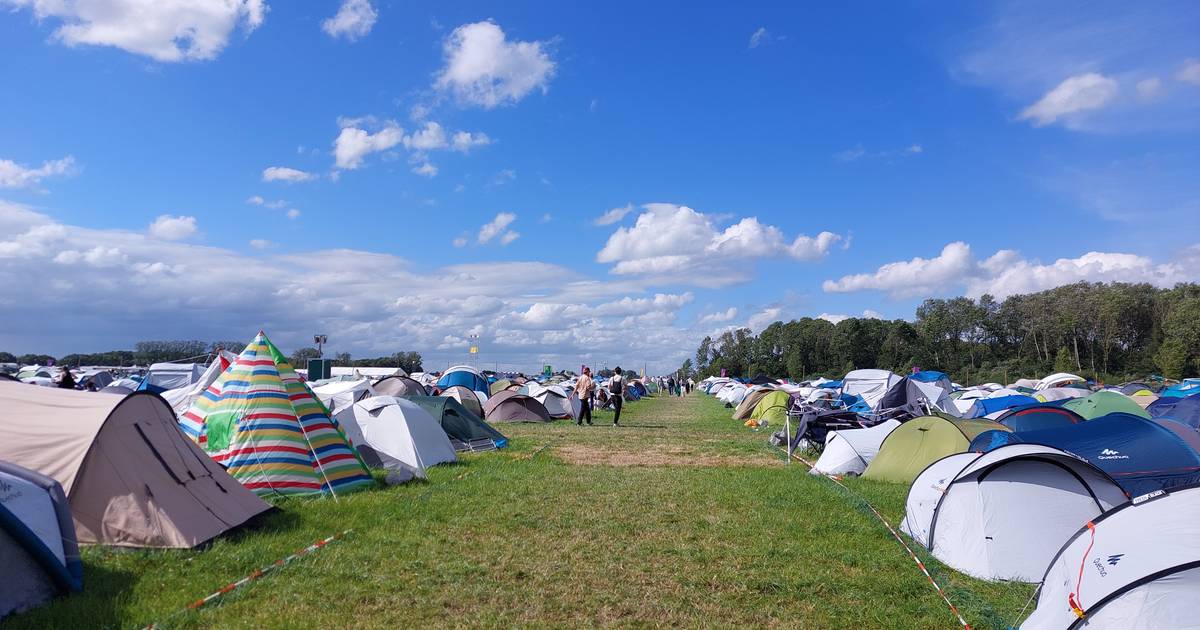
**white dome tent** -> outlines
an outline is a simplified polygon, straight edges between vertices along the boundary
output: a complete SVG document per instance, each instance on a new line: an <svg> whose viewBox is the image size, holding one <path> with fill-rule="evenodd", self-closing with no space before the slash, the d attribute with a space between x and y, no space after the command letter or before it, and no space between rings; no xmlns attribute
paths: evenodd
<svg viewBox="0 0 1200 630"><path fill-rule="evenodd" d="M339 424L368 466L387 469L389 483L402 483L415 477L426 478L426 468L439 464L458 461L454 449L439 422L431 415L414 402L399 397L377 396L360 401L336 415Z"/></svg>
<svg viewBox="0 0 1200 630"><path fill-rule="evenodd" d="M906 516L901 528L945 564L974 577L989 580L1037 581L1057 549L1080 525L1127 501L1127 496L1110 476L1086 461L1055 448L1033 444L1012 444L984 453L959 453L937 461L914 480L906 504Z"/></svg>
<svg viewBox="0 0 1200 630"><path fill-rule="evenodd" d="M1190 486L1143 495L1097 518L1077 530L1049 564L1042 581L1037 607L1021 626L1022 630L1057 630L1071 628L1114 628L1122 630L1139 630L1153 628L1200 628L1196 600L1200 587L1200 486Z"/></svg>
<svg viewBox="0 0 1200 630"><path fill-rule="evenodd" d="M811 474L851 474L860 475L878 452L883 440L896 428L900 426L901 422L892 419L870 428L830 431L826 437L825 448L811 470Z"/></svg>

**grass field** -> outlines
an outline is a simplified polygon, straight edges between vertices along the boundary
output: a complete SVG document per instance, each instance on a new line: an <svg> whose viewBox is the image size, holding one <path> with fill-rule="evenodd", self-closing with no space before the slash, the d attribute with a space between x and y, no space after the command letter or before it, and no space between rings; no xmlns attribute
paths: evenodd
<svg viewBox="0 0 1200 630"><path fill-rule="evenodd" d="M754 432L729 419L729 411L707 396L656 398L627 405L621 428L611 427L611 414L599 414L594 428L569 423L502 425L513 446L500 452L465 456L460 464L432 469L429 481L326 499L287 500L260 523L197 551L122 552L93 547L85 550L85 592L7 620L9 627L134 627L156 622L166 627L321 627L579 625L783 626L813 628L953 628L959 625L906 553L852 495L797 465L786 466L781 452L767 445L767 432ZM939 566L926 556L930 569L974 628L1003 628L1015 622L1033 587L980 582ZM347 537L198 611L177 612L187 604L318 539L351 528ZM905 487L849 479L848 484L897 524L902 516Z"/></svg>

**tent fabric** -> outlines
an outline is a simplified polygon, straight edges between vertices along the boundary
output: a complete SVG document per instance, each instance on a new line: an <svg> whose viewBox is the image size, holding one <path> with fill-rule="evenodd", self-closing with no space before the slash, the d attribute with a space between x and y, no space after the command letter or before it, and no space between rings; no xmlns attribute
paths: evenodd
<svg viewBox="0 0 1200 630"><path fill-rule="evenodd" d="M485 419L489 422L551 422L552 420L546 407L532 397L510 390L506 390L489 399L484 405Z"/></svg>
<svg viewBox="0 0 1200 630"><path fill-rule="evenodd" d="M452 386L462 386L473 391L482 392L485 398L489 388L487 380L475 367L459 365L448 368L437 381L436 385L439 389L444 390Z"/></svg>
<svg viewBox="0 0 1200 630"><path fill-rule="evenodd" d="M1119 485L1101 470L1061 450L1039 445L1015 444L988 452L951 455L953 466L932 465L914 480L901 529L927 548L942 562L957 570L981 579L1037 582L1057 550L1081 525L1129 499ZM940 492L929 493L928 488L940 488ZM949 479L945 474L957 468Z"/></svg>
<svg viewBox="0 0 1200 630"><path fill-rule="evenodd" d="M1188 378L1177 384L1165 388L1159 392L1160 397L1185 397L1200 394L1200 378Z"/></svg>
<svg viewBox="0 0 1200 630"><path fill-rule="evenodd" d="M1058 388L1075 384L1082 384L1086 382L1086 379L1076 375L1068 373L1054 373L1040 380L1034 388L1035 390L1040 391L1052 388Z"/></svg>
<svg viewBox="0 0 1200 630"><path fill-rule="evenodd" d="M59 594L82 590L83 570L67 498L60 485L54 479L17 465L0 462L0 565L4 572L0 585L0 618L37 606Z"/></svg>
<svg viewBox="0 0 1200 630"><path fill-rule="evenodd" d="M1200 396L1191 396L1187 397L1161 397L1146 408L1152 418L1167 418L1187 425L1200 431Z"/></svg>
<svg viewBox="0 0 1200 630"><path fill-rule="evenodd" d="M1085 397L1091 394L1091 390L1078 387L1057 387L1034 392L1033 397L1042 402L1050 402Z"/></svg>
<svg viewBox="0 0 1200 630"><path fill-rule="evenodd" d="M769 423L782 424L786 419L791 403L791 397L787 392L779 390L772 390L760 398L751 413L750 417L761 422L765 421Z"/></svg>
<svg viewBox="0 0 1200 630"><path fill-rule="evenodd" d="M582 409L581 402L574 392L565 390L560 385L552 385L543 388L534 398L543 404L552 418L561 419L578 419Z"/></svg>
<svg viewBox="0 0 1200 630"><path fill-rule="evenodd" d="M1070 628L1116 628L1134 630L1157 628L1197 628L1196 594L1200 592L1200 509L1200 487L1188 487L1136 498L1080 526L1049 563L1043 577L1036 608L1021 626L1022 630L1058 630ZM1073 600L1085 614L1082 620L1071 607Z"/></svg>
<svg viewBox="0 0 1200 630"><path fill-rule="evenodd" d="M233 353L221 349L198 380L187 386L167 390L161 393L164 399L171 405L177 416L181 416L189 409L196 399L213 384L223 371L227 369L237 358Z"/></svg>
<svg viewBox="0 0 1200 630"><path fill-rule="evenodd" d="M438 421L420 406L406 399L397 397L372 397L356 403L337 416L341 425L363 459L369 466L389 470L389 482L395 483L407 481L413 478L427 478L426 469L437 464L457 462L455 449Z"/></svg>
<svg viewBox="0 0 1200 630"><path fill-rule="evenodd" d="M987 416L1010 409L1032 404L1037 404L1039 401L1031 397L1023 395L1007 395L1003 396L977 399L966 416L975 418Z"/></svg>
<svg viewBox="0 0 1200 630"><path fill-rule="evenodd" d="M939 372L921 372L923 379L918 379L913 376L904 377L889 389L877 404L877 409L891 409L906 408L914 415L920 415L932 410L957 412L949 397L953 389L949 379ZM940 374L942 378L933 378Z"/></svg>
<svg viewBox="0 0 1200 630"><path fill-rule="evenodd" d="M483 408L478 396L472 390L460 385L453 385L443 391L438 395L452 398L459 402L466 409L476 416L482 417L483 413Z"/></svg>
<svg viewBox="0 0 1200 630"><path fill-rule="evenodd" d="M901 483L910 484L926 466L948 455L967 451L972 439L979 434L989 430L1008 431L1007 427L987 419L961 419L946 415L922 416L908 421L890 433L882 444L877 455L865 470L863 477Z"/></svg>
<svg viewBox="0 0 1200 630"><path fill-rule="evenodd" d="M203 543L271 508L245 489L179 431L171 408L159 395L144 391L126 396L32 387L0 382L0 459L38 472L59 482L68 497L78 542L134 547L189 548Z"/></svg>
<svg viewBox="0 0 1200 630"><path fill-rule="evenodd" d="M1143 408L1127 396L1115 391L1099 391L1085 397L1068 400L1062 403L1063 407L1077 413L1086 420L1092 419L1116 412L1127 413L1146 418L1152 417Z"/></svg>
<svg viewBox="0 0 1200 630"><path fill-rule="evenodd" d="M206 369L204 365L193 363L156 363L151 365L139 385L138 390L160 393L168 390L186 387L200 380Z"/></svg>
<svg viewBox="0 0 1200 630"><path fill-rule="evenodd" d="M373 485L374 480L326 408L296 373L281 353L260 331L235 361L181 418L179 423L184 432L227 469L232 477L257 494L280 495L344 492Z"/></svg>
<svg viewBox="0 0 1200 630"><path fill-rule="evenodd" d="M898 421L893 419L868 428L838 430L827 432L825 446L820 457L815 463L810 472L814 474L837 475L861 475L877 454L883 442L890 433L902 424Z"/></svg>
<svg viewBox="0 0 1200 630"><path fill-rule="evenodd" d="M511 380L505 379L499 379L489 385L489 394L494 395L499 392L503 391L513 384Z"/></svg>
<svg viewBox="0 0 1200 630"><path fill-rule="evenodd" d="M923 370L911 374L908 378L921 382L930 383L938 383L944 380L949 383L949 376L942 372L934 370Z"/></svg>
<svg viewBox="0 0 1200 630"><path fill-rule="evenodd" d="M398 397L419 396L429 395L427 389L419 382L407 376L389 376L376 381L372 386L376 394L380 396L394 396Z"/></svg>
<svg viewBox="0 0 1200 630"><path fill-rule="evenodd" d="M477 416L467 410L453 398L437 396L413 396L408 399L421 407L437 420L457 451L472 450L471 446L490 441L495 448L502 448L508 445L508 438Z"/></svg>
<svg viewBox="0 0 1200 630"><path fill-rule="evenodd" d="M996 420L1013 431L1029 431L1067 426L1083 422L1084 418L1075 412L1060 406L1041 403L1011 409Z"/></svg>
<svg viewBox="0 0 1200 630"><path fill-rule="evenodd" d="M335 381L311 388L312 392L325 407L331 415L336 416L361 400L374 396L376 393L369 379L363 378L357 380Z"/></svg>
<svg viewBox="0 0 1200 630"><path fill-rule="evenodd" d="M1136 495L1200 482L1200 455L1173 431L1143 417L1124 413L1114 413L1079 424L1056 428L1016 433L987 433L979 435L971 444L971 450L986 452L1010 443L1026 443L1050 446L1069 452L1091 463L1107 473L1132 495Z"/></svg>
<svg viewBox="0 0 1200 630"><path fill-rule="evenodd" d="M873 410L889 389L902 379L901 377L887 370L871 369L851 370L842 380L841 390L843 394L861 397L868 407Z"/></svg>
<svg viewBox="0 0 1200 630"><path fill-rule="evenodd" d="M757 388L752 387L747 390L742 400L736 407L732 417L735 420L745 420L750 418L753 411L761 399L769 393L774 390L760 386L756 386Z"/></svg>

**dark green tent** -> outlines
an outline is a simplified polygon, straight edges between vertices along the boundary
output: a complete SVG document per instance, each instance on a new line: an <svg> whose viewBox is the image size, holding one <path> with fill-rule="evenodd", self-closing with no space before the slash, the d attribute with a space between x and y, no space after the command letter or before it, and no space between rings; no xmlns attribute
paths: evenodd
<svg viewBox="0 0 1200 630"><path fill-rule="evenodd" d="M472 450L489 450L493 448L502 448L507 445L508 439L498 431L465 408L455 398L438 396L411 396L406 399L418 405L437 419L457 451Z"/></svg>

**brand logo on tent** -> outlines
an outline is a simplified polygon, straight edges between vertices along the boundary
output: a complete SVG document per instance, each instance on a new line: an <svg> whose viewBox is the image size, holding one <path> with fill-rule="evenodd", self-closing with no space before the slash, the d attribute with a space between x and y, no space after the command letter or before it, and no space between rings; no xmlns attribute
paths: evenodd
<svg viewBox="0 0 1200 630"><path fill-rule="evenodd" d="M1101 451L1098 459L1103 460L1108 460L1129 459L1129 456L1121 454L1116 450L1106 448Z"/></svg>
<svg viewBox="0 0 1200 630"><path fill-rule="evenodd" d="M1115 554L1108 557L1107 561L1110 566L1116 566L1124 554Z"/></svg>

